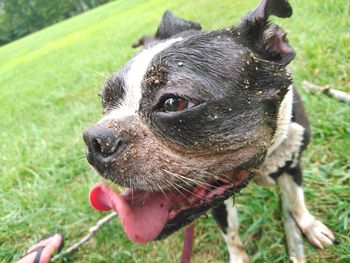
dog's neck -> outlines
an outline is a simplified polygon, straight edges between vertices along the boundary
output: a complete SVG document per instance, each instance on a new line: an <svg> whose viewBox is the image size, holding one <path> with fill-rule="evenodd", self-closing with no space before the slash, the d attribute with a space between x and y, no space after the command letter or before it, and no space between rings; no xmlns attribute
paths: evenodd
<svg viewBox="0 0 350 263"><path fill-rule="evenodd" d="M262 184L274 184L275 182L269 175L273 174L279 171L279 169L284 167L288 162L292 162L290 166L293 167L298 162L300 149L303 143L305 129L297 123L292 121L293 95L293 87L290 85L289 90L281 104L278 115L278 123L276 132L273 139L272 144L268 151L264 161L260 169L260 176L256 176L255 182Z"/></svg>

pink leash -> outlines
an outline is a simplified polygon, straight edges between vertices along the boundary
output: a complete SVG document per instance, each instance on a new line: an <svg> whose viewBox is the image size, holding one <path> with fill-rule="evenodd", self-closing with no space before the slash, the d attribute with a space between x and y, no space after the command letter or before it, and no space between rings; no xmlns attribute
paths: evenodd
<svg viewBox="0 0 350 263"><path fill-rule="evenodd" d="M193 245L194 235L194 225L192 224L186 227L185 226L184 235L184 241L181 259L181 263L190 263L191 259Z"/></svg>

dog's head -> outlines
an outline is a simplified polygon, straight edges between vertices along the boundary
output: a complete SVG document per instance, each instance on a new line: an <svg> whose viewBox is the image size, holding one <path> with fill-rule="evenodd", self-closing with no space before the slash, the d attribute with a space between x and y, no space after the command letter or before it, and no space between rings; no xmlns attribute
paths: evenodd
<svg viewBox="0 0 350 263"><path fill-rule="evenodd" d="M84 139L88 147L87 159L100 174L113 182L128 188L122 195L103 184L98 185L91 191L90 200L93 206L100 210L117 210L127 235L136 242L146 242L164 237L192 221L210 208L218 204L245 186L263 160L267 151L280 137L278 116L291 82L286 66L295 56L287 41L285 32L276 24L268 22L268 16L290 17L292 9L286 0L262 0L258 7L246 15L238 26L210 32L201 32L199 24L177 18L169 12L165 13L155 37L142 37L134 46L146 45L141 51L118 72L108 78L101 93L104 115L98 123L84 132Z"/></svg>

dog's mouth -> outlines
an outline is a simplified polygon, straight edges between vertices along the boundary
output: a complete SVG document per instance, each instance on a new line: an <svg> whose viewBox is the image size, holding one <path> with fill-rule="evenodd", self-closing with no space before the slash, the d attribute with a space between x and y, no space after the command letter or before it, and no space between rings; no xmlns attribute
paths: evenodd
<svg viewBox="0 0 350 263"><path fill-rule="evenodd" d="M150 241L164 238L180 228L188 224L211 208L217 205L237 192L247 184L251 176L250 172L244 170L223 176L215 180L209 180L199 186L183 187L173 191L163 191L155 192L132 189L127 189L122 193L117 192L107 185L100 183L94 186L90 193L90 203L96 209L102 211L114 210L118 213L125 232L132 241L139 243L146 243Z"/></svg>

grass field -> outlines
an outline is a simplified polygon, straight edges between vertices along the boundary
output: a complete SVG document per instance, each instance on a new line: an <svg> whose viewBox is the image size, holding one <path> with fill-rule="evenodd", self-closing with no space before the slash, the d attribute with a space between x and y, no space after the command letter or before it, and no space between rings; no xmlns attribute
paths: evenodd
<svg viewBox="0 0 350 263"><path fill-rule="evenodd" d="M60 231L66 236L66 244L70 244L80 238L97 220L105 215L93 210L88 203L89 188L96 182L101 180L85 161L85 149L81 136L83 129L98 120L101 111L100 100L96 95L106 76L120 68L136 52L129 47L141 35L154 33L163 12L168 8L179 16L201 22L204 29L209 30L236 24L242 15L256 4L256 0L241 1L237 0L213 1L119 0L48 28L6 46L0 47L0 262L9 262L19 257L27 247L48 232ZM350 262L350 106L321 95L312 95L302 92L313 130L313 141L304 157L306 198L311 211L333 229L341 244L322 251L315 249L305 242L305 248L309 262ZM350 92L350 2L346 0L291 0L294 10L293 18L286 20L277 20L289 33L289 40L298 52L292 67L297 85L304 79L321 85L330 84L342 90ZM281 217L278 189L250 185L235 199L240 211L241 235L247 251L253 262L288 262ZM128 241L116 219L104 227L98 235L76 253L64 259L69 262L179 262L182 239L181 231L162 242L139 246ZM209 216L196 221L197 233L193 262L225 262L228 258L224 243L213 219Z"/></svg>

